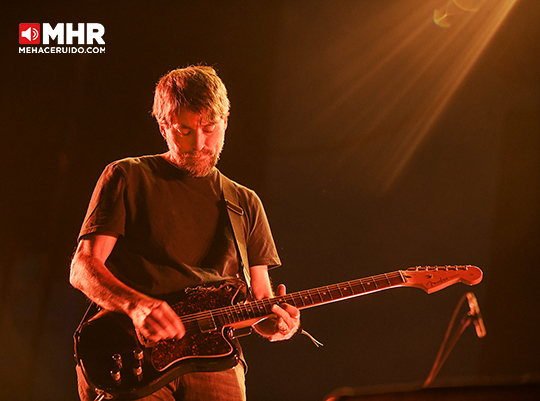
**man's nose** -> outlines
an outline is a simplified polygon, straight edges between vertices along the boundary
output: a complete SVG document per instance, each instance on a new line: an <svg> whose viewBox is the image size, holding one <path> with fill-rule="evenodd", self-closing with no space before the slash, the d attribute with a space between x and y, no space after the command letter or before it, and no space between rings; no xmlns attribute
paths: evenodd
<svg viewBox="0 0 540 401"><path fill-rule="evenodd" d="M206 137L201 128L198 128L195 132L193 143L192 145L195 150L199 151L203 149L205 147Z"/></svg>

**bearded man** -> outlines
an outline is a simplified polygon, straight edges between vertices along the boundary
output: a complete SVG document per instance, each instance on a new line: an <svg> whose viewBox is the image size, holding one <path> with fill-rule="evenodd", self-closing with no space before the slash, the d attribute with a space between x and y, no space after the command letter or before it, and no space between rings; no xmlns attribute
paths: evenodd
<svg viewBox="0 0 540 401"><path fill-rule="evenodd" d="M155 91L153 112L168 148L166 153L119 160L106 167L95 188L78 239L78 245L71 264L70 282L103 310L119 312L129 316L136 332L144 342L180 341L186 333L186 325L166 300L169 294L234 277L240 277L251 282L251 298L258 300L274 297L268 273L269 268L281 265L262 204L255 192L224 177L216 167L224 142L230 106L226 88L212 67L194 66L171 71L160 80ZM245 399L245 363L240 351L240 362L231 369L219 371L195 371L183 374L142 400L209 400L236 401ZM271 341L289 340L299 327L300 312L294 305L272 305L272 317L253 323L254 330ZM242 275L241 260L223 193L223 181L229 182L236 194L241 217L250 280ZM80 398L84 401L100 397L89 383L82 366L77 365ZM279 285L277 295L285 295L285 286Z"/></svg>

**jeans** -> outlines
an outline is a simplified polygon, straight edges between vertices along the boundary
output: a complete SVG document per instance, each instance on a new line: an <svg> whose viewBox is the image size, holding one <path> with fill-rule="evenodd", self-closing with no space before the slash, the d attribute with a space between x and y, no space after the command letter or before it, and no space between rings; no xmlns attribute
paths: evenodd
<svg viewBox="0 0 540 401"><path fill-rule="evenodd" d="M148 396L140 399L142 401L245 401L246 397L244 373L244 368L241 362L235 367L228 370L217 372L194 372L185 374L175 379L167 385ZM88 386L79 366L76 367L77 372L79 392L81 401L93 401L98 395Z"/></svg>

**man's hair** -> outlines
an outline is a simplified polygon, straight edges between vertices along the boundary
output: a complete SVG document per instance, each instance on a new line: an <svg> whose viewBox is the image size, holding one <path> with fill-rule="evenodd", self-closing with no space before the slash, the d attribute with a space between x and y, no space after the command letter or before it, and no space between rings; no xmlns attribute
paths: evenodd
<svg viewBox="0 0 540 401"><path fill-rule="evenodd" d="M185 109L195 113L203 113L209 122L215 122L221 118L225 118L229 114L230 104L225 86L213 68L208 66L192 66L173 70L161 78L156 86L152 114L160 125L170 125L173 117Z"/></svg>

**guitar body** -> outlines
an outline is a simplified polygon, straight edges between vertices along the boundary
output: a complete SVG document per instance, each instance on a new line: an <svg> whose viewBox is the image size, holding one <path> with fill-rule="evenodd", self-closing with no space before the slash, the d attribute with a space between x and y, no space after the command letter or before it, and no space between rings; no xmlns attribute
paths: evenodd
<svg viewBox="0 0 540 401"><path fill-rule="evenodd" d="M89 384L99 394L104 394L104 399L131 400L149 395L179 376L193 371L220 371L235 367L239 360L239 351L232 339L232 329L219 324L210 318L205 318L205 311L226 307L244 299L245 284L239 280L232 279L226 281L204 285L194 288L187 289L177 296L175 301L170 302L171 306L180 317L198 315L203 317L196 320L183 321L187 333L182 339L162 341L150 346L144 346L140 341L129 317L125 314L103 310L81 324L75 335L75 356Z"/></svg>

